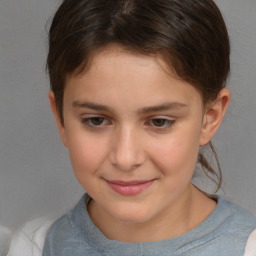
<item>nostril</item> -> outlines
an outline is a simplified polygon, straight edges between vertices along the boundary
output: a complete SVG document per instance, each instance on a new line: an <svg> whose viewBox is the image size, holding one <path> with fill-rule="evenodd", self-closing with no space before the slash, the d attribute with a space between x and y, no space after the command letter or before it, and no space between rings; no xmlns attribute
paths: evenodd
<svg viewBox="0 0 256 256"><path fill-rule="evenodd" d="M113 152L110 157L110 160L112 164L113 165L121 170L126 171L130 171L135 169L142 165L145 161L145 157L143 153L139 153L139 152L132 154L125 154L123 155Z"/></svg>

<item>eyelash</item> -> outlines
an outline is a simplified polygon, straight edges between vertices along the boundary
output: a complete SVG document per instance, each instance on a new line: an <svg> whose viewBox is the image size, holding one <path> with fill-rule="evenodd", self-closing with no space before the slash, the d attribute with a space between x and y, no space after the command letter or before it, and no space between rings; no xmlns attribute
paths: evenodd
<svg viewBox="0 0 256 256"><path fill-rule="evenodd" d="M148 125L149 125L155 128L156 129L163 130L167 130L171 128L175 123L175 120L173 120L161 117L157 117L159 118L154 118L150 119L150 121L145 124ZM163 125L158 126L158 125L152 123L155 121L161 121L159 122L163 121L164 122Z"/></svg>
<svg viewBox="0 0 256 256"><path fill-rule="evenodd" d="M82 123L92 128L96 127L97 128L103 127L105 124L102 125L102 123L98 125L93 124L93 122L91 121L98 119L102 119L103 121L104 122L109 121L107 119L101 116L92 116L94 117L84 118L82 119Z"/></svg>
<svg viewBox="0 0 256 256"><path fill-rule="evenodd" d="M175 120L168 119L163 117L159 117L155 118L152 118L144 124L147 126L151 126L155 129L160 130L167 130L171 128L175 123ZM101 116L92 116L94 117L83 118L82 121L83 124L91 128L101 128L107 125L111 124L111 123L108 119ZM154 121L162 121L164 122L163 125L158 126L154 124ZM98 124L93 123L93 120L96 121L96 119L101 119L97 121L103 121Z"/></svg>

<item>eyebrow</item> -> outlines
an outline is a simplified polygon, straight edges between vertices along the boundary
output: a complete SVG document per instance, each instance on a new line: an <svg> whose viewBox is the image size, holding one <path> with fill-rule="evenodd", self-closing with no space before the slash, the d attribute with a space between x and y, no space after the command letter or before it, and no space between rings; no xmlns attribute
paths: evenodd
<svg viewBox="0 0 256 256"><path fill-rule="evenodd" d="M144 107L140 110L139 109L139 113L145 113L154 112L165 111L179 109L187 107L187 105L183 103L179 102L172 102L170 103L166 103L154 106Z"/></svg>
<svg viewBox="0 0 256 256"><path fill-rule="evenodd" d="M166 103L158 105L146 107L144 107L138 110L138 113L142 114L146 114L152 112L156 112L172 110L184 108L188 106L188 105L185 104L180 102L172 102L170 103ZM72 104L73 107L78 108L86 108L98 111L111 112L113 112L114 111L110 108L104 105L97 104L90 102L86 102L74 101Z"/></svg>
<svg viewBox="0 0 256 256"><path fill-rule="evenodd" d="M108 107L104 105L97 104L90 102L86 102L74 101L72 104L73 107L78 108L87 108L99 111L102 111L111 112L111 109Z"/></svg>

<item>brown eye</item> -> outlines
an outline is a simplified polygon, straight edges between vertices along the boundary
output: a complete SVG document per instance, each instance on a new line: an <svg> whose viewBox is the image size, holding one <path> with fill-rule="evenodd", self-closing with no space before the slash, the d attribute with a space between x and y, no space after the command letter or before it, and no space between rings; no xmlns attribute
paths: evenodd
<svg viewBox="0 0 256 256"><path fill-rule="evenodd" d="M99 126L99 125L103 124L104 120L104 118L100 117L92 117L94 118L90 118L90 120L91 124L95 126Z"/></svg>
<svg viewBox="0 0 256 256"><path fill-rule="evenodd" d="M161 127L165 125L166 125L166 122L167 124L169 120L163 119L152 119L152 124L157 127Z"/></svg>
<svg viewBox="0 0 256 256"><path fill-rule="evenodd" d="M153 118L146 124L149 125L154 128L158 130L165 130L170 128L174 125L175 121L176 120L173 120L165 118Z"/></svg>
<svg viewBox="0 0 256 256"><path fill-rule="evenodd" d="M111 123L105 118L100 116L97 116L93 117L84 118L80 121L85 125L91 127L102 127L106 125L108 125Z"/></svg>

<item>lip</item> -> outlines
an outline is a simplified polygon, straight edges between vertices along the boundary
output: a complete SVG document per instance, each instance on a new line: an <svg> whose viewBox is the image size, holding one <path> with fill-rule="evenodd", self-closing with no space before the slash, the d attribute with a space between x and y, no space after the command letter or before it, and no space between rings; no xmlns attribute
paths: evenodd
<svg viewBox="0 0 256 256"><path fill-rule="evenodd" d="M137 195L138 194L150 187L155 180L156 179L151 179L153 180L132 181L128 181L112 180L111 181L107 180L106 181L110 188L116 192L122 195L129 196Z"/></svg>

